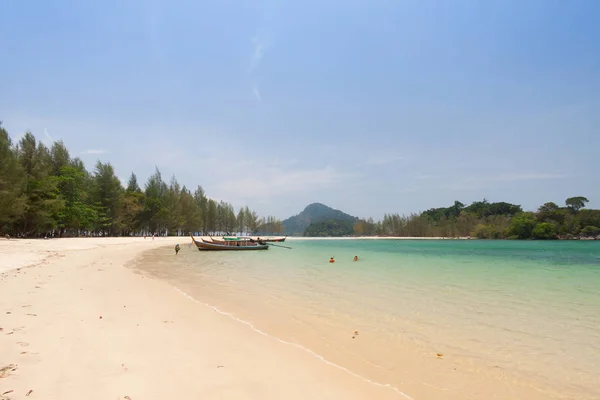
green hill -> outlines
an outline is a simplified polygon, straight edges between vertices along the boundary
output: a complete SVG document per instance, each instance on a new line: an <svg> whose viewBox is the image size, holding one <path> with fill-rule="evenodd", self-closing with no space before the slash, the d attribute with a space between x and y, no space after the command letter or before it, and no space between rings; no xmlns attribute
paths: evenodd
<svg viewBox="0 0 600 400"><path fill-rule="evenodd" d="M353 227L355 222L338 220L329 219L311 223L304 233L304 236L309 237L335 237L352 236L354 232Z"/></svg>
<svg viewBox="0 0 600 400"><path fill-rule="evenodd" d="M310 225L318 222L330 220L335 221L340 224L353 226L354 222L359 218L354 217L339 210L332 208L320 203L312 203L305 208L302 212L283 221L282 224L285 228L286 234L292 236L302 236ZM319 226L317 231L322 232L323 227ZM329 236L340 236L338 234Z"/></svg>

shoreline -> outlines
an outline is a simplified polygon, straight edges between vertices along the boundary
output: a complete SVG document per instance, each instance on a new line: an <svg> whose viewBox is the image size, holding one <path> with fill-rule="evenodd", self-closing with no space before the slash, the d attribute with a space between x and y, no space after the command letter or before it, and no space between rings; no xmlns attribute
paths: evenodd
<svg viewBox="0 0 600 400"><path fill-rule="evenodd" d="M407 319L409 332L397 324L388 325L400 335L386 344L390 332L372 336L378 330L365 315L354 314L355 318L335 317L336 312L344 313L343 308L333 311L330 304L320 304L319 309L300 303L313 295L305 292L292 295L293 287L276 282L269 284L271 277L268 270L287 259L260 253L242 257L234 252L225 256L221 253L203 253L199 259L193 248L188 258L173 259L159 254L149 254L133 267L144 274L166 282L202 304L279 341L300 347L322 360L333 363L365 379L382 384L390 384L415 399L475 399L491 397L535 400L566 398L557 394L553 387L528 375L511 370L509 365L491 364L494 360L483 361L478 354L440 341L438 347L434 341L425 345L411 340L410 326L417 320ZM314 296L335 296L317 283L309 285ZM358 328L360 339L355 340L349 333ZM188 249L182 249L184 257L188 257ZM441 357L436 357L436 352L444 353ZM291 278L283 269L280 273ZM260 267L252 262L270 266Z"/></svg>
<svg viewBox="0 0 600 400"><path fill-rule="evenodd" d="M69 239L1 241L2 269L0 276L0 357L2 361L0 379L0 394L7 392L2 399L115 399L161 399L165 398L302 399L311 396L321 399L362 399L367 398L390 399L410 398L384 386L377 386L321 360L301 349L285 344L204 306L167 283L137 273L127 266L149 249L170 251L169 246L182 241L182 236L152 240L137 238L91 238L87 241Z"/></svg>

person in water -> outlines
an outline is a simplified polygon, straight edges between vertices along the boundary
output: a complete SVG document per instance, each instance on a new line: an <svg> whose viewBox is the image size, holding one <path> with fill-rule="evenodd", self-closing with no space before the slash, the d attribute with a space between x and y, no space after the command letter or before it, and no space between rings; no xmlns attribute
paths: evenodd
<svg viewBox="0 0 600 400"><path fill-rule="evenodd" d="M334 263L335 262L334 257L331 257L329 261L330 263Z"/></svg>
<svg viewBox="0 0 600 400"><path fill-rule="evenodd" d="M175 245L175 248L176 256L180 250L180 245L178 244Z"/></svg>
<svg viewBox="0 0 600 400"><path fill-rule="evenodd" d="M354 261L358 261L358 256L354 256Z"/></svg>

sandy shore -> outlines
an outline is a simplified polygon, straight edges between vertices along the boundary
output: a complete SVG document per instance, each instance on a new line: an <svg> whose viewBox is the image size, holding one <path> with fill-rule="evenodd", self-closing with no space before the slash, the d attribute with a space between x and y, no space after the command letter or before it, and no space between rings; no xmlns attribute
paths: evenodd
<svg viewBox="0 0 600 400"><path fill-rule="evenodd" d="M306 351L277 341L199 303L165 283L136 274L125 265L146 250L164 245L167 253L175 243L187 244L188 238L159 238L155 240L139 238L84 238L78 239L26 240L0 240L0 399L61 399L145 399L402 399L407 397L387 387L378 386L321 360Z"/></svg>

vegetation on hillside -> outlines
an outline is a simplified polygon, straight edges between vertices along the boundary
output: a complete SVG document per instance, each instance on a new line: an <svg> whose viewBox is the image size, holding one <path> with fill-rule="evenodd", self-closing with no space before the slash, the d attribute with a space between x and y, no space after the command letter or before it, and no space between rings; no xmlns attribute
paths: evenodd
<svg viewBox="0 0 600 400"><path fill-rule="evenodd" d="M309 226L313 223L328 220L340 221L348 223L352 225L358 218L354 217L339 210L337 210L320 203L312 203L297 215L286 219L282 222L285 232L289 235L304 235ZM331 237L335 235L327 235Z"/></svg>
<svg viewBox="0 0 600 400"><path fill-rule="evenodd" d="M327 219L316 222L311 223L304 233L304 236L311 237L331 237L352 236L354 233L353 228L353 224L347 221L331 219Z"/></svg>
<svg viewBox="0 0 600 400"><path fill-rule="evenodd" d="M192 191L178 183L174 176L167 185L157 168L142 190L135 174L131 174L127 186L123 187L110 163L97 162L93 171L89 173L80 159L71 155L62 141L54 142L49 149L28 131L17 144L13 144L7 132L0 124L0 232L14 236L28 237L94 235L105 236L154 234L161 235L187 234L191 232L216 234L253 233L268 225L272 231L278 226L281 232L281 223L275 218L260 219L256 212L246 207L240 208L236 214L232 205L223 201L217 201L207 197L201 186Z"/></svg>
<svg viewBox="0 0 600 400"><path fill-rule="evenodd" d="M536 212L524 212L520 206L503 202L491 203L486 200L475 202L468 206L456 201L451 207L431 209L421 213L406 216L397 214L386 214L381 222L362 219L354 224L354 234L358 236L369 235L416 237L464 237L469 236L484 239L553 239L590 238L600 235L600 210L585 209L588 198L580 196L566 199L564 208L552 202L543 204Z"/></svg>

